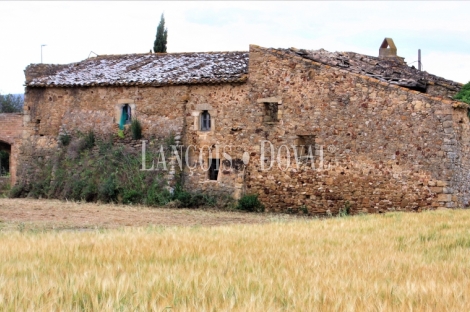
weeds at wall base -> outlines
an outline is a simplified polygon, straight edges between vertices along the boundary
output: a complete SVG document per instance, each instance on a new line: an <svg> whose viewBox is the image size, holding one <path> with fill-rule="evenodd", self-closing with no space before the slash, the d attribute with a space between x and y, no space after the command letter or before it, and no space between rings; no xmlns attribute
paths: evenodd
<svg viewBox="0 0 470 312"><path fill-rule="evenodd" d="M127 146L115 145L112 139L101 140L95 137L94 132L90 131L84 134L79 133L76 137L72 137L68 145L61 144L54 154L45 156L35 155L29 165L25 165L18 174L20 178L18 182L10 191L9 197L26 197L55 199L106 203L110 202L128 204L139 204L156 207L171 205L180 208L196 208L204 206L213 207L225 205L221 197L194 192L188 192L179 184L170 188L163 172L147 171L141 171L142 159L141 152ZM154 158L158 155L149 155L147 159Z"/></svg>
<svg viewBox="0 0 470 312"><path fill-rule="evenodd" d="M265 208L263 204L259 201L258 196L259 195L250 194L246 195L245 195L239 199L237 207L237 209L252 212L263 212Z"/></svg>

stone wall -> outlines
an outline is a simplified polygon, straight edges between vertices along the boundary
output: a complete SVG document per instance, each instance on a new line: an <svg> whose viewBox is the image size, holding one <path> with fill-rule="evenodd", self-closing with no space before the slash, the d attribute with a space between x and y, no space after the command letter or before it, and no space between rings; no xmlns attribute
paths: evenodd
<svg viewBox="0 0 470 312"><path fill-rule="evenodd" d="M190 188L213 194L224 193L240 197L243 191L244 175L244 167L235 161L241 159L243 153L240 146L246 146L252 148L252 143L247 131L250 126L246 117L247 88L246 84L226 84L214 86L192 86L188 95L186 126L184 143L186 147L192 146L188 152L188 161L189 167L194 169L185 168L185 182ZM232 165L221 165L217 180L210 180L208 170L209 153L215 159L224 160L223 154L224 152L233 157ZM199 122L200 114L207 109L211 117L211 131L200 131Z"/></svg>
<svg viewBox="0 0 470 312"><path fill-rule="evenodd" d="M24 111L26 120L25 124L29 135L56 138L60 131L78 131L85 132L91 129L97 134L117 133L122 104L129 104L134 107L132 115L140 120L142 124L144 136L148 138L155 136L166 136L171 133L180 132L183 127L185 106L188 90L187 86L175 86L158 88L120 87L54 88L27 88Z"/></svg>
<svg viewBox="0 0 470 312"><path fill-rule="evenodd" d="M111 136L119 144L125 144L139 151L141 150L141 142L130 140L130 124L126 125L124 131L126 138L118 139L119 122L123 104L129 104L132 108L132 116L141 122L143 139L148 140L161 140L171 135L181 137L183 128L188 89L185 85L159 88L149 87L142 88L134 87L112 87L62 88L26 88L24 111L25 129L20 156L22 166L19 169L22 174L28 173L28 164L34 162L34 158L48 156L55 152L58 146L60 134L69 134L73 136L92 130L98 138L107 139Z"/></svg>
<svg viewBox="0 0 470 312"><path fill-rule="evenodd" d="M381 212L397 210L419 210L441 207L468 206L470 199L469 123L466 105L449 100L445 90L437 89L431 93L442 95L437 97L389 84L277 50L251 46L248 82L243 83L207 84L182 86L150 87L27 88L25 99L25 129L21 159L26 163L39 151L55 150L59 133L85 132L91 129L98 135L116 134L118 130L119 112L123 104L130 104L133 116L142 122L144 139L163 138L172 133L185 147L180 155L184 169L183 180L187 189L213 193L224 193L238 198L243 194L258 194L268 211L308 212L315 214L334 214L347 207L354 212ZM209 156L220 161L221 166L216 180L209 179ZM201 131L200 115L207 111L211 117L210 131ZM313 162L294 154L309 150L300 148L300 144L312 145Z"/></svg>
<svg viewBox="0 0 470 312"><path fill-rule="evenodd" d="M10 182L12 186L16 181L17 164L18 160L19 146L21 142L23 119L22 114L12 113L2 113L0 116L0 141L10 145Z"/></svg>
<svg viewBox="0 0 470 312"><path fill-rule="evenodd" d="M92 130L98 136L116 135L118 131L119 113L121 106L126 103L132 105L132 116L140 121L143 127L143 139L151 141L163 139L173 135L177 144L182 143L186 146L194 145L188 154L188 163L198 162L200 153L203 165L194 170L186 170L184 180L189 189L212 193L241 194L242 181L234 176L240 174L238 169L220 175L219 181L208 181L208 172L203 169L207 166L208 156L208 147L217 144L231 135L233 125L241 122L240 110L246 103L246 86L242 84L232 84L157 87L99 87L77 88L28 88L25 97L25 132L21 158L25 164L31 162L33 157L45 156L58 146L59 133L67 133L74 135ZM194 121L200 120L194 115L206 109L210 109L213 127L211 132L202 132L194 129ZM155 149L159 146L147 144L147 149ZM136 148L141 148L140 142L130 144ZM185 149L179 157L184 157ZM248 138L243 143L249 144ZM183 158L183 166L187 162Z"/></svg>
<svg viewBox="0 0 470 312"><path fill-rule="evenodd" d="M292 167L286 170L280 170L275 163L272 170L263 171L260 165L259 154L254 155L247 169L246 192L259 194L261 199L272 210L281 211L290 210L294 211L307 209L314 213L334 213L350 205L354 211L379 212L394 210L418 210L439 207L451 207L468 205L468 178L461 176L463 168L468 168L468 161L465 152L468 148L468 119L463 112L454 109L459 103L388 84L369 78L298 57L286 56L283 52L251 46L250 51L249 79L250 97L247 107L252 109L252 116L246 115L258 129L248 129L255 143L268 139L275 147L276 152L281 145L294 146L301 135L312 135L315 139L316 158L315 170ZM279 122L264 122L263 102L275 97L279 103ZM281 159L286 156L284 147ZM319 162L322 154L323 164Z"/></svg>

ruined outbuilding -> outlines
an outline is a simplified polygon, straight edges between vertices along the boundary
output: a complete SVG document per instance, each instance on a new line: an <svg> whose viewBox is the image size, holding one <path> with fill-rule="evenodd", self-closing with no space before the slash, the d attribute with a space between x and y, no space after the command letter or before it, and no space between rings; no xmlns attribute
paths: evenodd
<svg viewBox="0 0 470 312"><path fill-rule="evenodd" d="M16 181L16 174L17 162L23 127L23 117L21 114L13 113L0 113L0 154L7 157L0 157L0 191L8 185L13 185Z"/></svg>
<svg viewBox="0 0 470 312"><path fill-rule="evenodd" d="M269 211L307 211L314 214L336 213L346 207L355 212L381 212L395 210L418 210L442 207L467 207L470 199L469 121L466 104L451 99L463 85L411 68L398 56L393 41L386 38L380 48L378 57L349 52L329 52L324 50L274 49L251 45L248 52L225 52L123 55L102 56L67 65L30 65L26 70L26 88L24 114L23 150L19 157L20 162L27 162L39 150L51 150L57 147L59 133L93 129L97 134L116 133L124 109L142 122L145 139L172 134L186 147L192 146L188 154L188 165L183 170L185 188L211 193L226 193L236 197L246 194L257 194Z"/></svg>

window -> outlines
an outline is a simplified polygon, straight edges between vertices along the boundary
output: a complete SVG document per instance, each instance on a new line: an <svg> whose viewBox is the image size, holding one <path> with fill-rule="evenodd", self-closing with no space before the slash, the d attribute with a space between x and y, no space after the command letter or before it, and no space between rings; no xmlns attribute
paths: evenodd
<svg viewBox="0 0 470 312"><path fill-rule="evenodd" d="M211 129L211 118L209 112L206 110L205 110L201 113L200 118L200 130L203 131L210 131Z"/></svg>
<svg viewBox="0 0 470 312"><path fill-rule="evenodd" d="M306 158L313 157L315 153L315 136L313 135L298 135L298 137L296 141L297 152L297 156L302 159L302 158Z"/></svg>
<svg viewBox="0 0 470 312"><path fill-rule="evenodd" d="M264 103L264 111L265 115L264 120L266 122L275 122L279 121L278 118L278 103Z"/></svg>
<svg viewBox="0 0 470 312"><path fill-rule="evenodd" d="M209 171L209 179L212 180L217 180L219 171L220 163L220 159L209 159L210 162L211 160Z"/></svg>
<svg viewBox="0 0 470 312"><path fill-rule="evenodd" d="M129 104L124 104L122 107L120 121L119 126L122 131L124 129L124 125L129 124L131 123L132 117L132 112L131 108Z"/></svg>

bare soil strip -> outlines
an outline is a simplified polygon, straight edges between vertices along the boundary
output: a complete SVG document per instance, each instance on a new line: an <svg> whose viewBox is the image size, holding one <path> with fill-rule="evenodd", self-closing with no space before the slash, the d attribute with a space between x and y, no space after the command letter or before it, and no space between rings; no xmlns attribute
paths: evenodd
<svg viewBox="0 0 470 312"><path fill-rule="evenodd" d="M124 205L69 202L54 200L20 199L14 199L0 198L0 229L16 228L19 226L31 228L54 229L75 229L116 228L132 226L215 226L233 224L252 224L269 222L274 216L270 214L259 214L234 211L227 211L200 209L151 208L143 206L128 206ZM295 217L283 216L283 218L293 218Z"/></svg>

